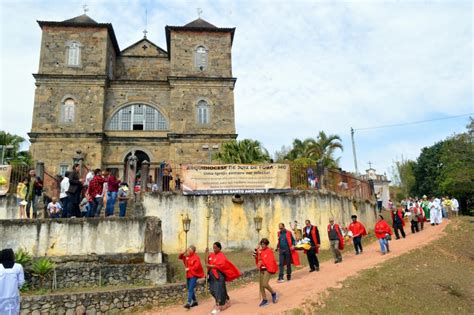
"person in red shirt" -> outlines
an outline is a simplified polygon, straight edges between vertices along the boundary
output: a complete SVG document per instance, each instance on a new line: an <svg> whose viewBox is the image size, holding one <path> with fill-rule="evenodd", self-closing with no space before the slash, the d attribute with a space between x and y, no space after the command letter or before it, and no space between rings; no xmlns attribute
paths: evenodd
<svg viewBox="0 0 474 315"><path fill-rule="evenodd" d="M213 253L208 254L210 249L206 248L207 263L210 291L216 302L216 305L211 313L216 314L230 306L229 301L230 299L227 293L225 282L229 282L234 280L239 277L241 274L237 267L231 263L221 251L222 247L221 242L215 242L213 245Z"/></svg>
<svg viewBox="0 0 474 315"><path fill-rule="evenodd" d="M194 245L190 245L188 249L183 253L179 255L179 259L183 260L186 272L186 281L188 293L187 303L183 306L189 310L190 308L198 305L195 293L195 289L198 279L204 277L204 273L199 256L196 253L196 248Z"/></svg>
<svg viewBox="0 0 474 315"><path fill-rule="evenodd" d="M94 217L96 214L96 212L103 195L103 187L106 180L103 178L101 169L94 169L94 176L90 182L88 187L89 205L89 212L87 213L87 217Z"/></svg>
<svg viewBox="0 0 474 315"><path fill-rule="evenodd" d="M259 306L262 307L268 305L268 301L266 297L266 289L271 293L273 303L277 303L277 293L273 290L269 284L270 277L278 271L278 267L272 250L269 246L268 248L269 242L268 238L263 238L260 242L260 246L255 249L254 253L256 261L257 268L259 271L259 282L260 292L262 300Z"/></svg>
<svg viewBox="0 0 474 315"><path fill-rule="evenodd" d="M352 237L355 250L357 255L361 254L363 252L362 243L362 236L368 235L364 226L361 222L357 221L357 215L352 215L351 217L353 222L349 225L348 229L352 232Z"/></svg>
<svg viewBox="0 0 474 315"><path fill-rule="evenodd" d="M384 255L388 252L390 252L389 247L389 241L390 235L392 235L393 234L391 229L387 222L386 222L381 214L380 216L379 214L377 223L375 225L374 231L376 236L379 241L380 246L382 254Z"/></svg>

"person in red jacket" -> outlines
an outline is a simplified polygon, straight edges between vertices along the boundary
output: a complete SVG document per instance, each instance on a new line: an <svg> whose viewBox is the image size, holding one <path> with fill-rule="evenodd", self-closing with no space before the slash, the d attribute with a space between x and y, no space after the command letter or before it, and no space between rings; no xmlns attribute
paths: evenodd
<svg viewBox="0 0 474 315"><path fill-rule="evenodd" d="M268 301L266 297L266 289L271 293L273 303L277 303L277 293L273 290L269 284L270 277L278 271L278 266L275 259L272 249L268 247L270 241L266 238L263 238L260 242L260 246L255 249L254 253L257 267L259 271L259 284L260 292L262 300L259 306L262 307L268 305Z"/></svg>
<svg viewBox="0 0 474 315"><path fill-rule="evenodd" d="M340 251L344 249L344 241L341 230L339 226L339 225L334 223L334 218L330 218L329 223L328 227L327 225L328 236L330 243L332 253L335 260L335 264L342 262L342 255Z"/></svg>
<svg viewBox="0 0 474 315"><path fill-rule="evenodd" d="M208 260L206 265L208 269L210 291L216 302L216 305L211 313L216 314L230 306L228 302L230 299L227 293L225 282L229 282L234 280L239 277L241 274L237 267L231 263L221 251L222 247L221 242L215 242L213 245L213 253L208 254L210 249L206 248L206 256L208 256Z"/></svg>
<svg viewBox="0 0 474 315"><path fill-rule="evenodd" d="M357 255L361 254L363 252L362 243L362 236L368 235L364 226L361 222L357 221L357 215L352 215L351 217L353 222L349 225L348 229L352 232L352 237L355 250Z"/></svg>
<svg viewBox="0 0 474 315"><path fill-rule="evenodd" d="M188 293L187 303L183 306L188 309L198 305L195 293L195 289L198 278L204 278L204 273L199 256L195 253L197 248L192 244L186 251L186 252L179 255L179 259L183 260L186 272L186 281Z"/></svg>
<svg viewBox="0 0 474 315"><path fill-rule="evenodd" d="M392 235L393 234L391 229L387 222L386 222L381 214L380 216L379 214L377 223L375 225L374 231L376 236L379 241L380 246L382 254L384 255L388 252L390 252L389 247L389 241L390 235Z"/></svg>

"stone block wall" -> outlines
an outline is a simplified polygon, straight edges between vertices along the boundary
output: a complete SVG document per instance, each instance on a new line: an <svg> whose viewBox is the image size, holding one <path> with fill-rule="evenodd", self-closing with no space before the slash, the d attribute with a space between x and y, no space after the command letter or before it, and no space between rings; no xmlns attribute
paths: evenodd
<svg viewBox="0 0 474 315"><path fill-rule="evenodd" d="M28 296L22 297L20 314L24 315L29 314L39 315L44 313L49 314L65 315L84 314L90 315L97 314L114 314L128 312L133 312L137 308L152 305L156 306L184 302L186 298L186 286L183 282L182 284L169 284L161 286L148 288L132 288L124 290L112 290L103 292L62 294L58 294L43 296ZM241 283L256 280L258 271L254 269L244 271L240 278L232 283ZM201 293L205 290L203 278L197 282L196 292Z"/></svg>
<svg viewBox="0 0 474 315"><path fill-rule="evenodd" d="M220 77L232 77L231 48L231 33L203 32L179 31L173 30L171 33L170 47L171 61L171 75L176 76L197 76ZM206 70L202 71L195 66L195 49L202 44L208 51L208 65Z"/></svg>
<svg viewBox="0 0 474 315"><path fill-rule="evenodd" d="M75 74L88 75L106 75L108 28L99 28L69 27L43 26L40 60L39 73L77 75ZM81 61L79 67L69 67L67 64L67 49L66 42L72 40L78 41L82 45L81 50Z"/></svg>
<svg viewBox="0 0 474 315"><path fill-rule="evenodd" d="M48 289L52 288L54 277L57 289L66 288L79 288L120 285L161 285L166 283L166 264L120 264L116 265L89 263L81 263L77 262L60 265L55 269L55 277L53 273L44 283L41 287L41 282L39 277L26 270L25 275L26 280L31 289Z"/></svg>

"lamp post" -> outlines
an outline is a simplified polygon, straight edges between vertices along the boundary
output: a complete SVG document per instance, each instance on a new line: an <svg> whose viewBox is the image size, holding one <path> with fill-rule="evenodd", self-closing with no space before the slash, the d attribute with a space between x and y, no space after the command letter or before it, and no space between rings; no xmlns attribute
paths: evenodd
<svg viewBox="0 0 474 315"><path fill-rule="evenodd" d="M212 215L212 211L211 204L210 195L207 195L207 199L206 206L207 204L206 215L207 224L206 227L206 248L209 249L209 225L210 219ZM205 287L206 295L208 292L208 278L206 275L205 280ZM205 258L205 262L207 265L208 261L208 256L206 253Z"/></svg>
<svg viewBox="0 0 474 315"><path fill-rule="evenodd" d="M259 234L262 228L262 224L263 218L257 214L254 218L255 229L257 232L258 238L258 242L260 239Z"/></svg>
<svg viewBox="0 0 474 315"><path fill-rule="evenodd" d="M182 218L183 231L184 230L186 236L185 237L185 249L187 249L187 233L189 232L190 228L191 219L188 216L188 214Z"/></svg>

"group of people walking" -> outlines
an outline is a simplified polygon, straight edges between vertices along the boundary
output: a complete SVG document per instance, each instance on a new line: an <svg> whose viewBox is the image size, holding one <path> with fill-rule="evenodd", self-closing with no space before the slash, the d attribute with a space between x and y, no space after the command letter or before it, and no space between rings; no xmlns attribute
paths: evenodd
<svg viewBox="0 0 474 315"><path fill-rule="evenodd" d="M277 237L276 250L278 254L279 263L277 263L274 253L267 238L262 238L253 253L259 274L260 307L267 306L270 302L277 303L279 297L276 291L270 286L269 281L272 275L278 273L278 283L292 280L292 265L296 266L300 265L298 250L302 250L306 254L310 273L321 270L318 257L321 241L319 228L306 219L304 229L294 231L300 240L297 240L291 230L286 229L285 224L280 222ZM405 204L400 204L389 212L393 223L391 227L382 214L378 215L374 228L374 233L379 243L381 255L385 255L390 252L389 242L394 234L397 240L406 237L404 229L406 218L410 220L412 233L416 233L424 229L423 222L427 221L425 208L430 210L432 226L441 223L438 212L438 207L441 214L441 201L434 197L425 204L423 200L428 200L425 195L422 202L415 200L406 207ZM210 314L215 314L229 307L229 298L226 288L225 283L240 277L240 272L225 256L221 251L222 247L218 241L213 246L213 253L209 255L206 248L206 263L210 291L215 300L216 304ZM357 215L351 215L351 222L347 228L343 228L330 217L327 229L327 234L335 264L341 264L345 238L352 239L356 256L363 253L363 237L367 235L367 231L363 223L359 221ZM187 251L178 257L183 260L186 269L188 296L187 302L184 307L189 308L199 305L194 291L198 279L205 276L199 257L194 246L190 246ZM271 299L267 298L267 291L270 295Z"/></svg>

